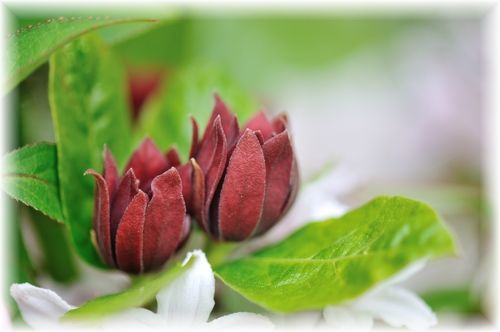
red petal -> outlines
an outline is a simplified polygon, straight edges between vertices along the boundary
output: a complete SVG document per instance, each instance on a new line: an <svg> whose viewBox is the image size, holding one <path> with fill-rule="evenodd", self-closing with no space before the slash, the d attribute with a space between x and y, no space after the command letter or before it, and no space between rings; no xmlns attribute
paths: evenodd
<svg viewBox="0 0 500 332"><path fill-rule="evenodd" d="M191 158L195 156L197 154L199 145L199 140L198 136L199 132L198 125L196 121L193 117L191 117L192 131L192 139L190 151L189 156L189 158Z"/></svg>
<svg viewBox="0 0 500 332"><path fill-rule="evenodd" d="M129 101L132 108L132 112L134 122L139 118L139 115L145 102L151 97L159 86L162 80L163 73L161 71L157 70L144 71L144 69L137 69L129 71L129 77L128 81L129 85Z"/></svg>
<svg viewBox="0 0 500 332"><path fill-rule="evenodd" d="M215 102L213 114L217 114L221 116L221 122L223 130L226 135L228 142L230 142L237 139L239 135L239 130L237 120L235 116L229 109L219 96L218 93L214 95ZM215 121L216 116L211 118Z"/></svg>
<svg viewBox="0 0 500 332"><path fill-rule="evenodd" d="M266 171L263 151L258 139L254 133L249 129L247 129L237 144L229 161L220 196L219 209L219 226L220 238L228 240L243 240L249 237L255 229L261 217L265 191Z"/></svg>
<svg viewBox="0 0 500 332"><path fill-rule="evenodd" d="M208 219L202 217L205 206L205 177L201 168L193 157L190 159L192 170L192 182L191 205L192 213L199 225L207 232L209 232Z"/></svg>
<svg viewBox="0 0 500 332"><path fill-rule="evenodd" d="M96 184L95 199L94 206L93 227L96 234L96 238L101 256L106 263L111 266L115 266L112 252L110 232L110 204L109 193L105 179L98 173L94 170L90 169L85 172L85 176L89 174L95 177Z"/></svg>
<svg viewBox="0 0 500 332"><path fill-rule="evenodd" d="M121 270L131 273L140 273L144 271L142 255L143 251L143 233L145 218L146 208L148 200L148 196L143 191L139 191L134 197L128 206L121 220L117 231L115 248L117 265Z"/></svg>
<svg viewBox="0 0 500 332"><path fill-rule="evenodd" d="M203 171L203 172L207 172L213 159L217 144L218 137L217 132L215 129L217 122L220 126L221 121L220 116L217 116L212 128L210 130L211 135L205 138L205 134L209 131L208 126L205 132L204 137L200 143L200 144L196 158L197 161Z"/></svg>
<svg viewBox="0 0 500 332"><path fill-rule="evenodd" d="M140 180L139 188L149 194L151 182L154 178L168 169L168 164L167 160L153 142L148 138L142 142L140 147L135 151L126 167L126 170L132 168L136 176Z"/></svg>
<svg viewBox="0 0 500 332"><path fill-rule="evenodd" d="M186 210L182 194L181 179L175 167L171 169L155 178L152 183L152 190L153 196L146 210L146 219L144 227L144 250L143 254L144 264L144 270L147 271L158 268L165 263L168 258L174 253L181 242L185 227L184 223L185 219Z"/></svg>
<svg viewBox="0 0 500 332"><path fill-rule="evenodd" d="M210 226L210 232L213 234L217 234L217 219L210 221L210 210L214 196L225 170L227 158L227 145L226 138L223 132L220 119L214 123L215 125L214 136L216 137L215 142L216 142L212 160L205 176L205 202L201 217L204 218L203 224L204 223Z"/></svg>
<svg viewBox="0 0 500 332"><path fill-rule="evenodd" d="M298 191L299 187L300 179L297 163L294 157L291 173L290 180L290 193L288 197L282 212L280 218L284 216L288 211L293 204L297 196Z"/></svg>
<svg viewBox="0 0 500 332"><path fill-rule="evenodd" d="M274 130L270 123L263 111L259 112L259 113L249 120L245 127L254 131L260 131L263 137L264 141L268 140L272 135L274 131Z"/></svg>
<svg viewBox="0 0 500 332"><path fill-rule="evenodd" d="M103 174L106 181L109 192L110 198L110 201L114 195L117 188L117 184L119 177L117 168L115 160L111 152L105 144L104 149L104 170Z"/></svg>
<svg viewBox="0 0 500 332"><path fill-rule="evenodd" d="M185 202L188 213L192 213L192 202L191 204L192 196L192 186L191 182L192 174L192 167L189 163L181 166L177 168L178 171L181 178L182 184L182 192Z"/></svg>
<svg viewBox="0 0 500 332"><path fill-rule="evenodd" d="M288 132L284 131L268 140L263 146L266 166L266 192L263 211L262 218L257 230L257 235L266 231L278 221L289 196L290 190L290 179L294 157L293 150L289 139Z"/></svg>
<svg viewBox="0 0 500 332"><path fill-rule="evenodd" d="M178 251L180 249L184 246L188 239L190 234L191 226L191 219L189 215L185 215L184 220L184 226L183 231L181 237L181 241L176 250Z"/></svg>
<svg viewBox="0 0 500 332"><path fill-rule="evenodd" d="M119 185L111 204L110 225L110 232L113 249L115 241L117 229L126 209L138 192L137 180L132 169L129 169L125 175L122 179Z"/></svg>
<svg viewBox="0 0 500 332"><path fill-rule="evenodd" d="M209 140L212 135L213 131L215 127L215 123L218 117L220 117L223 131L224 132L229 146L235 144L239 136L239 128L237 120L233 113L229 109L226 105L216 93L214 96L215 104L210 118L208 122L204 133L201 142L202 145L205 141ZM199 155L196 156L203 170L203 163L200 159Z"/></svg>
<svg viewBox="0 0 500 332"><path fill-rule="evenodd" d="M264 139L263 135L262 134L259 130L258 130L254 131L254 132L259 141L261 145L263 145L265 140Z"/></svg>
<svg viewBox="0 0 500 332"><path fill-rule="evenodd" d="M273 129L276 133L280 133L287 129L288 127L288 119L286 114L282 114L278 116L272 121L272 125Z"/></svg>
<svg viewBox="0 0 500 332"><path fill-rule="evenodd" d="M181 164L179 155L177 150L175 147L171 147L173 148L169 149L166 155L166 158L168 163L168 167L176 167L180 165Z"/></svg>

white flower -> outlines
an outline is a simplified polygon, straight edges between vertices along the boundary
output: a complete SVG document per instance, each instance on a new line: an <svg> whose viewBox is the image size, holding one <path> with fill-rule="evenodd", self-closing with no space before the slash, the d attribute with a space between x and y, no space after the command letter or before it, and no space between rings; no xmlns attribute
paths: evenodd
<svg viewBox="0 0 500 332"><path fill-rule="evenodd" d="M42 288L35 287L28 283L24 283L22 284L13 284L10 289L11 295L16 301L25 322L34 329L46 329L54 327L59 319L68 311L75 308L67 303L51 290Z"/></svg>
<svg viewBox="0 0 500 332"><path fill-rule="evenodd" d="M80 277L77 282L72 283L68 285L56 281L47 275L42 275L37 278L37 283L40 287L49 289L60 295L64 299L68 302L78 306L86 302L91 299L105 295L122 291L130 286L130 279L128 275L118 270L104 270L92 267L77 257L76 260L78 266Z"/></svg>
<svg viewBox="0 0 500 332"><path fill-rule="evenodd" d="M111 316L101 322L101 327L106 328L130 327L155 329L180 328L229 329L242 329L249 328L263 330L273 330L273 325L266 317L251 313L235 313L218 318L207 323L210 314L214 306L215 280L212 270L203 252L198 249L188 254L183 264L187 263L191 257L195 258L193 265L158 293L156 298L158 307L157 313L141 308L134 308ZM26 283L12 285L11 294L18 304L22 315L27 324L36 329L57 326L59 319L69 310L74 308L50 290L36 287Z"/></svg>
<svg viewBox="0 0 500 332"><path fill-rule="evenodd" d="M333 327L341 329L347 329L351 328L360 329L370 329L373 325L374 319L378 319L383 321L393 327L406 327L410 329L419 330L431 327L437 324L437 319L435 315L425 302L414 293L406 289L393 285L408 278L423 268L426 261L421 261L412 265L394 277L381 283L358 298L351 302L337 306L332 306L326 307L323 311L323 315L327 324Z"/></svg>
<svg viewBox="0 0 500 332"><path fill-rule="evenodd" d="M0 330L3 331L7 331L11 330L11 324L8 311L7 310L6 306L3 300L0 300Z"/></svg>

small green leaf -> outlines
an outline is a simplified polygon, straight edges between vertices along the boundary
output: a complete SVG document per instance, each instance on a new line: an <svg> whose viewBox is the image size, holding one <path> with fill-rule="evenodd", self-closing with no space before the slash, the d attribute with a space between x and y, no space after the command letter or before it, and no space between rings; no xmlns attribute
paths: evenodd
<svg viewBox="0 0 500 332"><path fill-rule="evenodd" d="M453 239L434 211L425 204L400 197L379 197L341 217L306 225L280 243L257 252L249 256L220 266L215 269L217 276L226 284L250 300L266 308L281 312L289 312L321 308L355 298L379 282L393 275L412 262L425 258L430 258L453 253L455 249Z"/></svg>
<svg viewBox="0 0 500 332"><path fill-rule="evenodd" d="M94 180L83 175L87 169L91 168L102 171L102 156L104 144L108 145L116 158L119 165L123 164L130 148L130 131L129 114L126 95L126 82L123 69L110 51L98 37L88 34L67 45L53 55L50 60L49 97L58 148L58 167L62 208L78 253L89 263L100 266L102 264L92 243L90 234L93 214Z"/></svg>
<svg viewBox="0 0 500 332"><path fill-rule="evenodd" d="M239 117L240 124L247 119L250 115L257 111L257 107L254 101L243 91L226 75L211 66L196 65L191 67L186 67L167 78L168 82L150 103L146 105L141 117L138 131L137 140L142 139L145 135L150 137L164 150L174 142L182 156L186 157L191 143L191 125L189 119L190 114L194 116L203 130L214 105L214 93L218 93L221 97Z"/></svg>
<svg viewBox="0 0 500 332"><path fill-rule="evenodd" d="M131 308L141 307L152 301L160 290L175 279L182 273L191 267L196 259L195 255L191 257L183 266L179 263L164 271L158 274L148 275L141 277L128 289L119 293L108 295L93 299L79 307L66 313L62 320L95 320L103 318L111 314L116 313Z"/></svg>
<svg viewBox="0 0 500 332"><path fill-rule="evenodd" d="M41 143L22 147L4 156L3 161L4 168L2 176L2 187L10 196L43 213L53 219L62 222L63 218L61 206L59 198L59 188L57 172L57 162L56 145L48 143Z"/></svg>
<svg viewBox="0 0 500 332"><path fill-rule="evenodd" d="M20 27L8 38L8 49L11 53L8 60L6 69L8 81L7 84L7 91L12 88L25 78L39 66L47 60L51 54L64 45L82 35L90 31L103 27L121 24L143 22L152 22L155 20L140 18L113 18L106 16L76 16L62 16L48 19Z"/></svg>

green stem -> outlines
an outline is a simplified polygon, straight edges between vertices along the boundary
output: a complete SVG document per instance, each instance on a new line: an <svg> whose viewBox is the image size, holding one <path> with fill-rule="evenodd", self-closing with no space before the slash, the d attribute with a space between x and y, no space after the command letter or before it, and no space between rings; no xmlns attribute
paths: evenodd
<svg viewBox="0 0 500 332"><path fill-rule="evenodd" d="M37 239L43 253L43 268L56 282L67 283L72 282L78 278L79 272L74 260L74 253L68 239L67 229L65 225L55 222L42 214L32 209L29 209L33 228L36 234Z"/></svg>

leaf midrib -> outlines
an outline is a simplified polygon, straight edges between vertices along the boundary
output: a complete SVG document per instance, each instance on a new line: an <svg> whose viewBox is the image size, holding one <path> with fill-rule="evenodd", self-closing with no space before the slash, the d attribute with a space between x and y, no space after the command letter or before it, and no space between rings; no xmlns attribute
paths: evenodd
<svg viewBox="0 0 500 332"><path fill-rule="evenodd" d="M53 187L57 189L57 186L54 184L45 179L36 176L32 174L20 173L5 173L1 176L8 178L17 178L15 177L31 179L42 183L48 186Z"/></svg>
<svg viewBox="0 0 500 332"><path fill-rule="evenodd" d="M412 246L408 246L406 247L402 247L383 250L378 250L363 254L356 254L339 257L332 258L328 259L320 258L322 259L308 258L288 258L266 257L249 257L239 260L243 262L248 261L258 261L285 264L300 263L304 264L321 263L334 263L343 260L355 259L385 254L396 252L406 252L416 248ZM228 265L232 264L231 261Z"/></svg>

